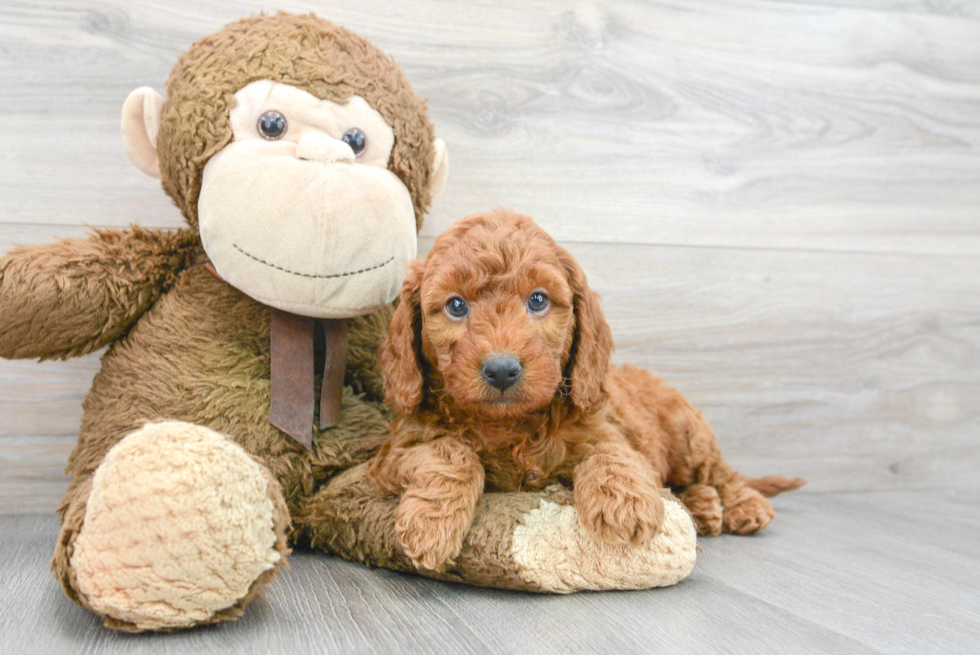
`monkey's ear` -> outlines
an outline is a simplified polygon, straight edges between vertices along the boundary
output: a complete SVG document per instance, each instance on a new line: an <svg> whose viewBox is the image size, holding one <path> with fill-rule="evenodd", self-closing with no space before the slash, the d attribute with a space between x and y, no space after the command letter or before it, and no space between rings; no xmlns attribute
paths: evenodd
<svg viewBox="0 0 980 655"><path fill-rule="evenodd" d="M442 192L445 186L447 180L449 169L448 151L446 145L442 139L436 138L433 168L430 178L430 189L433 199L437 198Z"/></svg>
<svg viewBox="0 0 980 655"><path fill-rule="evenodd" d="M143 172L153 177L160 178L161 174L156 144L163 111L164 97L150 87L141 87L130 93L123 105L121 125L124 146L131 161Z"/></svg>

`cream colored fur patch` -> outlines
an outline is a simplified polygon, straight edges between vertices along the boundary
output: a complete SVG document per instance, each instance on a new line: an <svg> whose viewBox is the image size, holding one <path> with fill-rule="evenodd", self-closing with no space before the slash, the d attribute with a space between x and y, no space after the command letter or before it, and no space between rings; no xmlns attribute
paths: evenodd
<svg viewBox="0 0 980 655"><path fill-rule="evenodd" d="M255 579L279 561L273 524L273 505L262 469L240 446L210 429L183 422L152 423L126 437L111 449L96 472L82 530L75 541L71 563L77 574L77 586L93 610L144 629L186 627L202 622L244 597Z"/></svg>
<svg viewBox="0 0 980 655"><path fill-rule="evenodd" d="M198 206L201 241L218 274L231 285L260 302L291 313L320 318L348 318L376 311L397 298L408 262L417 255L416 221L412 197L401 179L387 168L394 142L394 132L379 112L358 95L343 104L317 98L308 92L269 79L250 83L234 94L238 105L229 113L235 139L210 159L204 168ZM279 139L267 140L258 131L258 120L267 111L276 111L285 118L286 130ZM342 138L346 131L357 127L365 135L364 149L358 156Z"/></svg>
<svg viewBox="0 0 980 655"><path fill-rule="evenodd" d="M673 585L689 575L696 560L696 532L690 516L676 500L665 498L665 516L662 530L649 545L638 547L613 545L595 540L585 530L574 507L545 501L528 513L513 532L512 555L521 570L521 578L545 591L563 593L585 590L640 589Z"/></svg>

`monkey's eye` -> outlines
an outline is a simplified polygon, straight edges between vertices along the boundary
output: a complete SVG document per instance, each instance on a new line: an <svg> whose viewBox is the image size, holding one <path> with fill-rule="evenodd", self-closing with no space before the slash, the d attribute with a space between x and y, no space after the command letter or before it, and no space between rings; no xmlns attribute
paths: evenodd
<svg viewBox="0 0 980 655"><path fill-rule="evenodd" d="M462 318L466 316L468 312L468 308L466 303L462 298L454 297L448 300L445 306L445 311L453 318Z"/></svg>
<svg viewBox="0 0 980 655"><path fill-rule="evenodd" d="M549 299L543 292L533 292L530 296L527 302L528 310L533 313L540 313L546 310L549 305Z"/></svg>
<svg viewBox="0 0 980 655"><path fill-rule="evenodd" d="M259 118L257 124L257 130L262 137L268 140L277 140L284 136L287 130L287 122L285 116L279 112L274 110L270 110L263 113Z"/></svg>
<svg viewBox="0 0 980 655"><path fill-rule="evenodd" d="M345 131L341 138L344 142L348 144L356 156L360 156L366 146L367 136L360 128L354 127Z"/></svg>

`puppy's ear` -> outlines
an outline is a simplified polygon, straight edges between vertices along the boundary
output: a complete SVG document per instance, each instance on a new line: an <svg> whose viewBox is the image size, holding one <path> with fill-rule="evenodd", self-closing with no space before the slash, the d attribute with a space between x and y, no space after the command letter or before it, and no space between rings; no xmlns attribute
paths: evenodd
<svg viewBox="0 0 980 655"><path fill-rule="evenodd" d="M416 261L411 263L401 291L398 306L390 323L388 335L382 346L380 363L384 381L386 399L400 416L413 413L421 403L423 383L421 356L421 329L420 290L424 265L423 261Z"/></svg>
<svg viewBox="0 0 980 655"><path fill-rule="evenodd" d="M611 331L604 317L600 304L599 296L589 288L584 272L574 258L562 248L560 257L573 291L574 317L574 333L568 361L565 368L565 378L570 381L570 401L580 410L589 411L604 397L605 391L604 383L608 372L613 345Z"/></svg>

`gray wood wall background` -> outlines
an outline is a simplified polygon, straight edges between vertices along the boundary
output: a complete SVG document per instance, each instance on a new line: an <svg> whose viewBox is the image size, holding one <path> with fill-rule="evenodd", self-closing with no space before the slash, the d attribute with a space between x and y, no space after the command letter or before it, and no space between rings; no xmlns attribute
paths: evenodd
<svg viewBox="0 0 980 655"><path fill-rule="evenodd" d="M578 256L603 300L618 346L617 358L644 366L671 381L706 411L731 462L749 474L780 473L809 477L809 492L976 486L980 437L980 2L945 0L748 0L444 2L376 0L266 3L171 0L38 1L4 0L0 10L0 248L84 234L85 226L179 226L182 219L156 183L129 165L118 132L119 109L130 89L147 84L161 91L172 63L193 40L243 15L265 10L313 11L372 39L404 67L451 151L451 181L422 229L422 249L457 218L500 204L531 215ZM83 398L100 363L92 356L65 362L0 361L0 512L51 511L64 489L63 467L76 438Z"/></svg>

